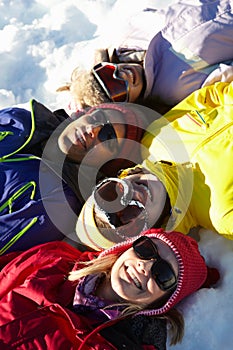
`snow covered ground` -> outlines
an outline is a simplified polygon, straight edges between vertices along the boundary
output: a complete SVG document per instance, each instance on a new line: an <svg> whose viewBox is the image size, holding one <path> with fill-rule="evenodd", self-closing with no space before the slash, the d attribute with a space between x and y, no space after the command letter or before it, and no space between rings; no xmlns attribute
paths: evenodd
<svg viewBox="0 0 233 350"><path fill-rule="evenodd" d="M121 31L138 24L141 18L137 16L144 7L152 7L159 8L173 2L172 0L155 1L129 0L68 0L64 1L48 0L0 0L0 60L1 64L0 87L0 108L14 104L26 103L30 98L34 98L43 103L51 109L67 107L68 97L65 93L56 93L56 88L70 79L71 72L77 64L83 62L86 66L91 65L93 47L115 42L120 39ZM231 304L233 297L233 241L229 241L212 232L208 232L203 230L200 235L200 248L208 263L219 268L221 275L221 281L215 289L202 289L181 304L186 323L185 334L182 344L172 347L175 350L232 350L233 338L233 308ZM159 20L155 22L151 21L151 25L155 30L162 25ZM147 23L142 19L142 25Z"/></svg>

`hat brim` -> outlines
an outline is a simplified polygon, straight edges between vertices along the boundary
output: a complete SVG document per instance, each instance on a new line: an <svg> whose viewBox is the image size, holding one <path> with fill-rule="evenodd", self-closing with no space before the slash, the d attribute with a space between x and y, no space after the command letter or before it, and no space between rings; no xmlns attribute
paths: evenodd
<svg viewBox="0 0 233 350"><path fill-rule="evenodd" d="M108 249L116 243L104 237L100 230L99 230L95 221L94 212L94 199L92 195L87 199L79 215L76 225L76 234L79 240L82 243L90 247L95 250L99 251L103 249Z"/></svg>

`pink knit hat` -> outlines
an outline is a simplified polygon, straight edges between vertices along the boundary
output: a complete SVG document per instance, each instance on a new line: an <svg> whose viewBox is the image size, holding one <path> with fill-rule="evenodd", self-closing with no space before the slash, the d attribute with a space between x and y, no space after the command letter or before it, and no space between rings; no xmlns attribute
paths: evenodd
<svg viewBox="0 0 233 350"><path fill-rule="evenodd" d="M141 235L145 235L151 238L155 238L160 240L167 244L173 251L178 261L179 271L177 285L176 289L164 305L161 307L153 309L153 308L141 311L136 315L141 314L150 316L164 314L172 308L183 299L203 286L207 278L208 272L208 268L205 263L204 259L199 252L197 243L194 239L179 232L166 232L162 229L151 229L143 232ZM136 239L134 238L118 244L109 249L102 252L99 256L104 256L108 254L117 253L122 253L132 246L133 241ZM219 278L218 270L212 280L212 284L216 283Z"/></svg>

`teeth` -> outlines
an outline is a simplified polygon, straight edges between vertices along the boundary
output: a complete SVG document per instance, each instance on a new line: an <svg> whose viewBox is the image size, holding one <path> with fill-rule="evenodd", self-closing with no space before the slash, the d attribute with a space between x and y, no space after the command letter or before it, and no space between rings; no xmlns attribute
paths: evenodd
<svg viewBox="0 0 233 350"><path fill-rule="evenodd" d="M84 139L81 137L82 136L76 133L77 138L83 146L85 148L86 147Z"/></svg>
<svg viewBox="0 0 233 350"><path fill-rule="evenodd" d="M137 278L136 275L133 279L133 281L137 288L141 290L142 288L142 286L140 282Z"/></svg>
<svg viewBox="0 0 233 350"><path fill-rule="evenodd" d="M134 272L133 274L131 270L131 274L128 270L127 272L130 278L138 289L142 290L142 285L138 278L134 275Z"/></svg>
<svg viewBox="0 0 233 350"><path fill-rule="evenodd" d="M130 206L136 206L141 209L145 209L145 206L140 202L136 200L130 200L128 204Z"/></svg>
<svg viewBox="0 0 233 350"><path fill-rule="evenodd" d="M136 206L141 209L145 210L146 209L145 205L141 203L141 202L137 200L132 199L127 202L127 205L132 206ZM146 192L147 193L149 198L152 199L151 193L150 192L147 186L143 184L140 184L141 188L142 186L143 188ZM126 205L126 203L121 203L124 205Z"/></svg>

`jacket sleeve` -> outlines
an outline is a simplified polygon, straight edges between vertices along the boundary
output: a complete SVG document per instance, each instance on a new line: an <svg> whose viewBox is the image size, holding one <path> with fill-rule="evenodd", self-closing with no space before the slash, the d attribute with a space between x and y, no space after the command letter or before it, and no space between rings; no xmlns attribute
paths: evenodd
<svg viewBox="0 0 233 350"><path fill-rule="evenodd" d="M197 90L191 94L177 105L171 110L184 112L185 111L195 110L212 109L220 106L227 105L233 105L233 82L228 83L226 82L218 82L214 84ZM168 114L169 116L169 111Z"/></svg>
<svg viewBox="0 0 233 350"><path fill-rule="evenodd" d="M56 268L66 274L71 270L74 263L79 258L82 253L76 249L65 242L59 241L52 242L46 243L35 246L19 254L4 266L0 273L0 299L16 287L24 283L24 282L30 275L50 266L53 267L56 263ZM9 260L4 256L0 256L0 266L3 262Z"/></svg>
<svg viewBox="0 0 233 350"><path fill-rule="evenodd" d="M220 63L218 67L207 76L209 77L207 77L202 85L202 87L208 86L213 84L217 82L229 82L233 81L233 62L231 65L227 65L222 63Z"/></svg>
<svg viewBox="0 0 233 350"><path fill-rule="evenodd" d="M13 154L20 151L22 149L29 143L32 137L34 131L35 125L34 118L33 114L29 111L23 108L14 107L5 108L0 111L0 159L4 159Z"/></svg>

